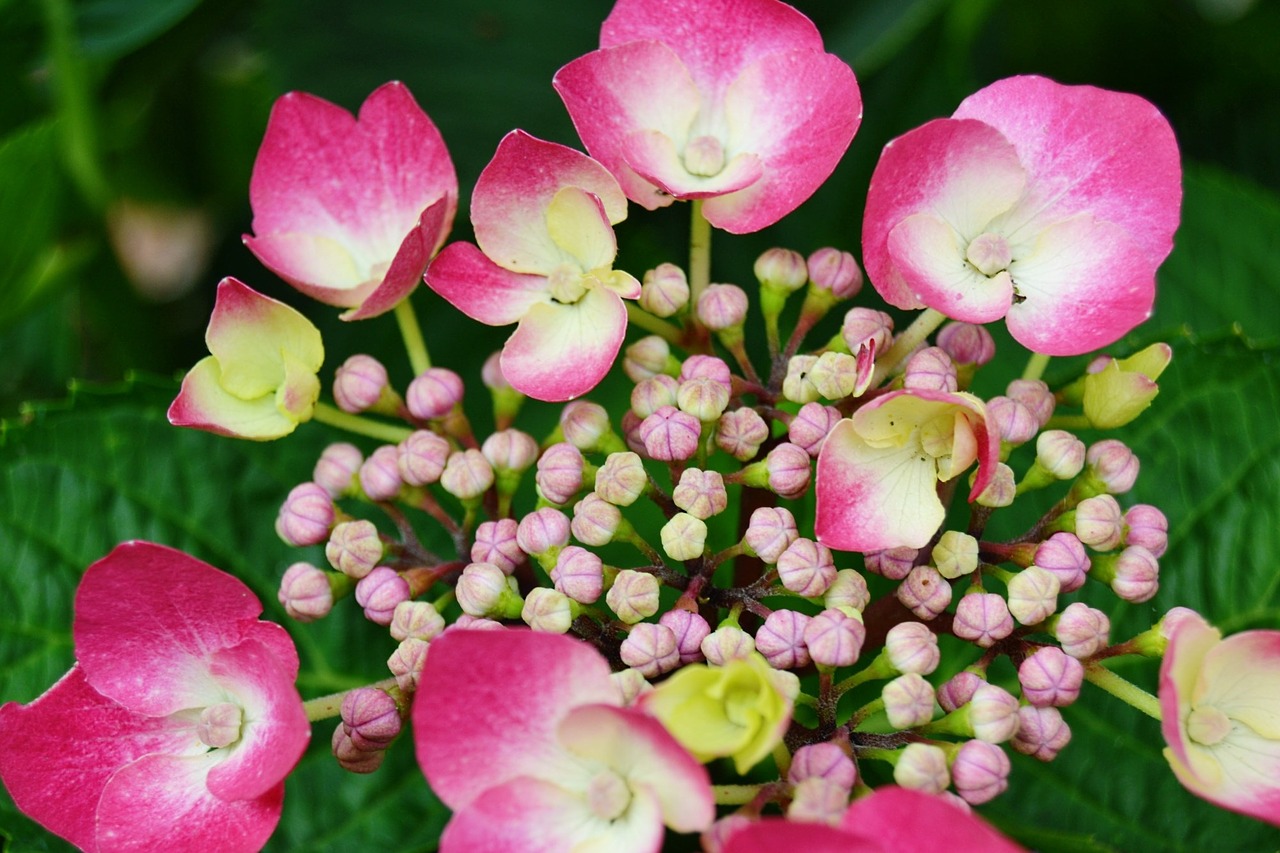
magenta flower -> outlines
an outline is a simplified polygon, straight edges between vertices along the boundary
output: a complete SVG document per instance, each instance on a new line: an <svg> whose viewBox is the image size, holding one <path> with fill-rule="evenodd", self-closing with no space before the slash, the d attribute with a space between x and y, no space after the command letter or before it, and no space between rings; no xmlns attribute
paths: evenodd
<svg viewBox="0 0 1280 853"><path fill-rule="evenodd" d="M869 188L863 233L866 272L885 300L901 308L930 307L962 322L985 323L1004 317L1014 338L1033 351L1053 355L1081 354L1112 343L1149 316L1153 304L1155 269L1170 251L1180 212L1181 172L1176 143L1168 123L1151 104L1137 96L1082 86L1064 86L1042 77L1024 76L1000 80L966 99L951 118L932 121L896 139L885 148Z"/></svg>
<svg viewBox="0 0 1280 853"><path fill-rule="evenodd" d="M503 348L500 364L504 377L514 388L536 399L559 402L579 396L597 385L611 367L625 334L627 315L622 298L637 299L642 286L631 274L611 269L618 250L612 226L626 218L626 199L616 180L601 164L573 149L540 140L516 129L503 138L494 157L480 175L472 197L471 216L478 246L458 241L446 247L426 271L427 284L465 314L487 325L520 324Z"/></svg>
<svg viewBox="0 0 1280 853"><path fill-rule="evenodd" d="M255 852L265 843L280 818L285 778L308 745L310 727L294 685L299 663L293 643L281 626L257 620L262 606L241 581L181 552L146 542L124 543L86 570L76 594L73 633L78 663L52 687L28 706L9 703L0 708L0 775L18 807L43 826L87 851L211 849Z"/></svg>
<svg viewBox="0 0 1280 853"><path fill-rule="evenodd" d="M403 84L394 81L378 88L364 102L357 117L327 101L299 91L286 94L275 102L249 184L254 234L244 236L245 245L270 269L304 293L324 303L351 309L342 315L345 320L368 319L391 309L415 289L430 259L443 243L456 213L458 187L453 165L440 133Z"/></svg>
<svg viewBox="0 0 1280 853"><path fill-rule="evenodd" d="M861 98L853 72L840 58L824 52L820 33L802 13L776 0L619 0L601 28L600 49L567 64L553 80L588 151L617 177L628 197L651 211L679 199L705 199L704 214L713 225L734 233L753 232L774 223L803 203L832 172L861 122Z"/></svg>
<svg viewBox="0 0 1280 853"><path fill-rule="evenodd" d="M1168 642L1160 672L1159 693L1163 734L1168 746L1163 752L1180 782L1191 792L1222 807L1280 826L1280 631L1249 630L1223 639L1220 631L1208 624L1199 614L1185 608L1173 608L1161 623Z"/></svg>
<svg viewBox="0 0 1280 853"><path fill-rule="evenodd" d="M455 812L441 839L441 851L520 851L535 853L577 849L659 851L666 825L678 832L701 831L714 821L714 804L707 771L653 718L637 710L620 707L621 698L605 658L589 646L565 635L512 631L450 631L433 641L412 713L418 761L433 791Z"/></svg>

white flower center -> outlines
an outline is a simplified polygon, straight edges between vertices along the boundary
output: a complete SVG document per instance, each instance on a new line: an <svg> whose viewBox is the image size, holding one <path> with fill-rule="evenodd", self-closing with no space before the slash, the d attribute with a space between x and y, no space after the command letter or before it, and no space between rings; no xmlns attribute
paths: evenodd
<svg viewBox="0 0 1280 853"><path fill-rule="evenodd" d="M560 264L548 278L550 294L558 302L565 304L572 304L577 302L586 292L591 281L589 277L583 274L581 270L569 264Z"/></svg>
<svg viewBox="0 0 1280 853"><path fill-rule="evenodd" d="M626 812L631 800L631 793L624 779L611 769L604 769L592 778L586 790L586 799L591 812L603 820L612 821Z"/></svg>
<svg viewBox="0 0 1280 853"><path fill-rule="evenodd" d="M233 703L223 702L203 708L196 726L197 736L201 742L213 748L222 748L233 744L240 740L243 714L241 708Z"/></svg>
<svg viewBox="0 0 1280 853"><path fill-rule="evenodd" d="M689 173L697 176L710 177L718 174L724 169L726 162L726 156L722 143L716 137L705 135L693 137L686 145L683 154L684 166Z"/></svg>
<svg viewBox="0 0 1280 853"><path fill-rule="evenodd" d="M1207 746L1212 746L1222 741L1232 731L1232 723L1224 712L1212 706L1196 707L1188 716L1186 727L1188 736L1192 741Z"/></svg>
<svg viewBox="0 0 1280 853"><path fill-rule="evenodd" d="M1011 251L1004 237L987 231L975 238L969 245L966 252L966 259L985 276L992 276L1008 268L1011 261Z"/></svg>

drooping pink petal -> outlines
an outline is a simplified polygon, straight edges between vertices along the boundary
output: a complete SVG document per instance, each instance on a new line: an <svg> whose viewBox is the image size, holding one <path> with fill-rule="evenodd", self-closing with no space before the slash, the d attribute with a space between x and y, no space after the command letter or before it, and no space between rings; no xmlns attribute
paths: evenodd
<svg viewBox="0 0 1280 853"><path fill-rule="evenodd" d="M225 390L247 401L273 392L285 382L284 354L288 354L314 373L323 364L323 345L320 333L312 323L290 306L256 292L235 278L228 277L219 282L215 304L205 337L209 352L218 359L221 374L219 382Z"/></svg>
<svg viewBox="0 0 1280 853"><path fill-rule="evenodd" d="M856 837L835 827L820 823L792 821L773 818L767 818L753 823L733 833L724 849L724 853L777 853L784 850L804 851L804 853L892 853L889 849L882 846L873 839ZM893 853L909 853L910 848L903 848Z"/></svg>
<svg viewBox="0 0 1280 853"><path fill-rule="evenodd" d="M179 393L167 412L168 421L173 425L199 429L224 436L257 440L272 440L289 434L297 428L298 421L281 412L274 395L270 394L247 401L229 394L221 385L221 371L216 357L208 356L196 364L185 376Z"/></svg>
<svg viewBox="0 0 1280 853"><path fill-rule="evenodd" d="M27 706L7 702L0 710L0 778L21 811L54 833L87 850L96 849L94 818L101 793L115 769L146 754L182 751L198 746L195 733L189 722L135 714L89 687L83 669L77 665L40 697Z"/></svg>
<svg viewBox="0 0 1280 853"><path fill-rule="evenodd" d="M456 197L451 192L425 209L414 228L406 235L380 284L362 298L357 308L342 314L341 319L350 321L366 319L380 315L392 309L418 286L431 258L439 248L450 229L457 203Z"/></svg>
<svg viewBox="0 0 1280 853"><path fill-rule="evenodd" d="M888 254L894 264L893 279L899 281L924 303L954 319L979 324L1001 319L1009 311L1014 295L1013 281L1008 271L1002 271L993 276L985 276L965 260L967 242L953 227L940 217L930 213L916 213L901 221L889 234L887 246Z"/></svg>
<svg viewBox="0 0 1280 853"><path fill-rule="evenodd" d="M565 636L522 631L500 632L451 631L433 641L412 711L417 760L434 792L454 811L462 810L485 791L518 778L576 778L581 775L580 763L569 757L557 739L557 727L567 710L579 704L617 704L619 700L607 661L589 645Z"/></svg>
<svg viewBox="0 0 1280 853"><path fill-rule="evenodd" d="M1023 849L976 816L965 812L945 798L896 786L885 786L853 802L841 822L841 829L866 842L874 841L893 853L955 853L959 851L981 851L985 853L1023 853Z"/></svg>
<svg viewBox="0 0 1280 853"><path fill-rule="evenodd" d="M533 398L553 402L567 401L586 393L600 382L613 364L625 335L627 313L621 298L608 288L591 288L577 303L565 304L551 302L534 305L523 318L503 349L500 363L503 375L512 386Z"/></svg>
<svg viewBox="0 0 1280 853"><path fill-rule="evenodd" d="M543 276L511 272L495 264L475 245L463 242L454 242L445 247L429 266L425 279L428 286L468 316L488 325L505 325L516 322L528 312L532 306L549 301L547 279Z"/></svg>

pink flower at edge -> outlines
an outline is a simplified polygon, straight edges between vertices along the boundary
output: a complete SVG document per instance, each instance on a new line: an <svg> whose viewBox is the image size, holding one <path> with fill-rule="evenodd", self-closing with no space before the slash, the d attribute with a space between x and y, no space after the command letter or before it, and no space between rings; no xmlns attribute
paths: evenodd
<svg viewBox="0 0 1280 853"><path fill-rule="evenodd" d="M391 81L375 90L362 104L358 117L327 101L299 91L286 94L275 102L249 184L254 234L244 236L244 243L266 266L296 288L321 302L351 309L341 316L346 320L366 319L389 311L416 288L430 259L444 242L456 213L458 189L455 170L439 131L403 84Z"/></svg>
<svg viewBox="0 0 1280 853"><path fill-rule="evenodd" d="M518 631L492 632L450 631L433 641L412 713L418 761L433 791L455 812L442 837L441 851L521 851L533 853L578 849L656 851L661 848L664 824L679 832L697 832L712 824L715 809L707 771L653 718L637 710L623 707L607 661L589 645L563 635Z"/></svg>
<svg viewBox="0 0 1280 853"><path fill-rule="evenodd" d="M78 662L64 677L28 706L9 702L0 708L0 776L19 809L48 829L86 850L181 849L259 850L273 831L281 814L284 780L306 748L311 729L294 685L298 668L297 652L283 627L258 620L262 605L241 581L181 552L144 541L124 543L86 570L76 594L73 634Z"/></svg>
<svg viewBox="0 0 1280 853"><path fill-rule="evenodd" d="M1174 132L1152 104L1137 96L1085 86L1065 86L1042 77L1020 76L995 82L966 99L951 118L932 121L887 144L871 180L864 219L863 245L867 274L883 299L900 308L931 307L955 319L978 324L1004 318L1014 338L1031 350L1051 355L1077 355L1111 344L1149 316L1154 301L1156 268L1169 253L1180 213L1181 169Z"/></svg>
<svg viewBox="0 0 1280 853"><path fill-rule="evenodd" d="M1163 734L1168 746L1163 752L1179 781L1194 794L1220 806L1280 826L1280 631L1250 630L1223 639L1221 633L1191 609L1175 608L1163 619L1162 632L1169 639L1160 671L1159 690Z"/></svg>
<svg viewBox="0 0 1280 853"><path fill-rule="evenodd" d="M445 248L427 269L426 283L466 315L494 327L519 322L516 330L503 347L500 364L503 375L512 387L538 400L566 402L594 388L611 368L626 333L627 313L622 298L638 299L641 284L629 274L611 268L618 250L612 226L626 218L626 199L616 180L601 164L572 148L540 140L516 129L503 138L493 158L480 175L472 197L471 216L478 245L456 241Z"/></svg>
<svg viewBox="0 0 1280 853"><path fill-rule="evenodd" d="M751 233L774 223L803 203L832 172L860 125L862 104L854 73L840 58L824 52L821 36L808 17L778 0L619 0L602 27L600 49L567 64L553 81L588 151L616 175L628 197L651 211L676 199L705 199L703 213L712 224L732 233Z"/></svg>

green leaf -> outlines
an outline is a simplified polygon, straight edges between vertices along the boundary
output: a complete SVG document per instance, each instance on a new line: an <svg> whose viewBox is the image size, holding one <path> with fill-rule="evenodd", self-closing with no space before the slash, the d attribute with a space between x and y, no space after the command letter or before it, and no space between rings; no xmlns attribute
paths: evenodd
<svg viewBox="0 0 1280 853"><path fill-rule="evenodd" d="M77 25L82 46L86 54L101 59L114 59L125 55L149 42L166 31L182 19L199 5L200 0L84 0L76 4Z"/></svg>

